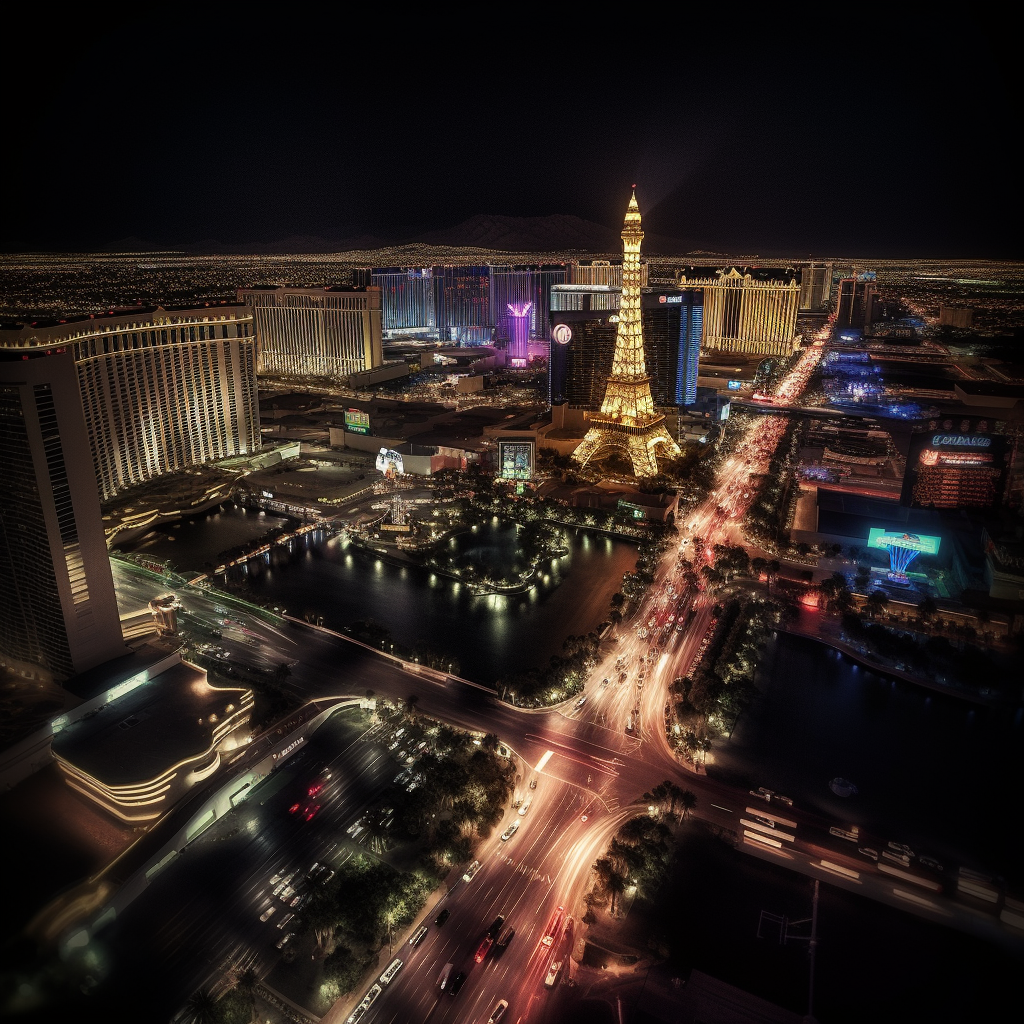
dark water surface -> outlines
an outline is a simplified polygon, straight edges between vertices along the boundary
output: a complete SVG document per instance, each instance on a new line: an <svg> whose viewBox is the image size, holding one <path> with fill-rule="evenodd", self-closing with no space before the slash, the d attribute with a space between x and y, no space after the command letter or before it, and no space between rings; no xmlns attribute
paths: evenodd
<svg viewBox="0 0 1024 1024"><path fill-rule="evenodd" d="M561 648L566 635L587 633L608 617L611 596L621 587L622 575L635 567L637 546L596 532L566 529L570 554L543 564L541 584L522 596L475 596L462 584L420 568L391 565L348 543L344 537L312 533L230 572L230 582L246 584L254 597L286 609L287 613L338 629L361 619L374 619L387 627L397 643L410 646L420 641L459 660L462 676L488 685L508 672L523 671L544 663ZM237 507L184 521L178 531L167 528L126 548L173 559L178 567L200 568L220 552L249 540L286 521ZM517 526L496 519L452 539L451 550L461 563L497 569L517 562Z"/></svg>
<svg viewBox="0 0 1024 1024"><path fill-rule="evenodd" d="M1018 707L984 708L876 675L822 644L781 633L770 645L758 677L759 697L740 719L731 738L716 751L712 771L789 795L801 805L860 826L885 827L888 839L908 843L916 852L1017 875L1024 769L1024 716ZM827 784L838 775L855 783L860 792L846 799L833 795Z"/></svg>

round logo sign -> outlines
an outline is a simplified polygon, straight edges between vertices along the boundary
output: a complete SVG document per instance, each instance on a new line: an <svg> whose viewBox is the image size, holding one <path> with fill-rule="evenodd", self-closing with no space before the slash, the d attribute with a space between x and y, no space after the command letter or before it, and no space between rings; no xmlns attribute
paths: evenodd
<svg viewBox="0 0 1024 1024"><path fill-rule="evenodd" d="M553 334L554 340L559 344L566 345L572 340L572 332L570 328L567 324L562 323L556 325L553 330Z"/></svg>

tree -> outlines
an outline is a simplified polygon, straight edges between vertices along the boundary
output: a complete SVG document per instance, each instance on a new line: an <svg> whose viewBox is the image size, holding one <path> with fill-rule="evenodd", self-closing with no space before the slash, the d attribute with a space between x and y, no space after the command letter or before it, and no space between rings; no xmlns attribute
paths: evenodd
<svg viewBox="0 0 1024 1024"><path fill-rule="evenodd" d="M617 898L621 893L625 891L627 879L625 875L613 870L607 882L607 888L611 895L611 907L610 912L614 917L616 910Z"/></svg>
<svg viewBox="0 0 1024 1024"><path fill-rule="evenodd" d="M207 989L201 989L194 993L189 999L186 1006L189 1021L193 1024L215 1024L218 1018L216 1000L211 991Z"/></svg>
<svg viewBox="0 0 1024 1024"><path fill-rule="evenodd" d="M238 977L236 984L238 990L248 1002L250 1010L250 1020L255 1016L255 1002L256 992L259 982L259 978L255 970L250 966L243 971Z"/></svg>
<svg viewBox="0 0 1024 1024"><path fill-rule="evenodd" d="M927 623L932 617L936 615L938 611L938 607L935 601L930 597L926 597L917 605L917 609L920 616Z"/></svg>
<svg viewBox="0 0 1024 1024"><path fill-rule="evenodd" d="M767 563L765 570L767 579L769 595L771 592L771 586L773 582L777 580L780 573L781 567L778 561L773 559Z"/></svg>
<svg viewBox="0 0 1024 1024"><path fill-rule="evenodd" d="M686 820L690 812L696 805L697 799L694 793L689 790L681 790L679 797L679 801L682 812L683 819Z"/></svg>
<svg viewBox="0 0 1024 1024"><path fill-rule="evenodd" d="M883 611L889 602L889 599L885 592L880 590L874 590L868 597L865 605L872 617L874 617Z"/></svg>

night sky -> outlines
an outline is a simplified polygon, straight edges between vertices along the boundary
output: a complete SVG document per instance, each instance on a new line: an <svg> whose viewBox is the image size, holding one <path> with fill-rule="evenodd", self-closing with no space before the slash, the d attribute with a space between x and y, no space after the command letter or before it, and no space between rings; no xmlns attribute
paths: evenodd
<svg viewBox="0 0 1024 1024"><path fill-rule="evenodd" d="M66 18L38 5L46 19L7 39L5 61L8 184L0 246L4 251L92 249L132 236L160 245L265 243L300 234L340 241L366 235L394 243L483 214L526 216L569 214L611 227L620 224L630 185L636 181L646 230L703 248L824 255L1019 257L1019 168L1011 157L1021 126L1004 41L1008 29L959 10L957 22L940 21L940 7L921 8L921 16L888 16L884 8L857 5L828 16L804 5L774 5L756 19L727 4L693 16L683 7L623 6L634 20L593 5L571 5L569 16L552 16L545 5L459 7L433 3L412 18L398 5L337 8L326 17L317 6L238 7L238 24L205 8L161 7L115 19L92 8Z"/></svg>

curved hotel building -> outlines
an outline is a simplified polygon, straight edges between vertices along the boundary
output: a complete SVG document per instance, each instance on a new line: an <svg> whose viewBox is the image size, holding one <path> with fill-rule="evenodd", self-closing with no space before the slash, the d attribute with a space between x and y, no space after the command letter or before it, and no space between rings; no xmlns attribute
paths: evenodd
<svg viewBox="0 0 1024 1024"><path fill-rule="evenodd" d="M225 304L207 307L180 309L151 308L59 322L51 321L0 329L0 347L10 353L71 353L75 363L88 436L101 500L161 474L216 459L252 453L261 447L256 378L256 349L251 312L242 304Z"/></svg>

